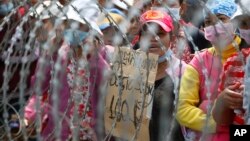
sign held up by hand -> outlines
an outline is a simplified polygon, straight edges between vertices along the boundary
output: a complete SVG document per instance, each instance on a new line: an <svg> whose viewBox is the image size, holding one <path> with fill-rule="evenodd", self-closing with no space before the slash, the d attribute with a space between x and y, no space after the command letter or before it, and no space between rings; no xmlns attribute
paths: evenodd
<svg viewBox="0 0 250 141"><path fill-rule="evenodd" d="M105 122L105 128L107 135L110 131L113 136L125 139L131 140L135 134L138 127L140 124L140 129L138 133L137 140L142 140L146 141L149 139L148 134L149 120L151 116L152 104L152 95L158 64L158 56L153 54L148 54L144 52L140 51L135 51L128 48L122 48L116 48L113 57L111 61L112 65L112 74L110 79L108 83L108 93L106 97L105 106L105 112L104 116Z"/></svg>

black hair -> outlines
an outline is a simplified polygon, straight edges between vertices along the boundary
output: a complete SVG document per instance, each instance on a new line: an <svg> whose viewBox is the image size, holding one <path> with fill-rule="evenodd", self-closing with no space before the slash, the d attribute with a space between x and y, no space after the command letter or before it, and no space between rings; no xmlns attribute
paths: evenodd
<svg viewBox="0 0 250 141"><path fill-rule="evenodd" d="M179 2L182 2L180 4L184 2L185 1L188 5L189 3L189 7L192 9L196 9L194 10L198 9L202 9L203 7L202 3L207 3L208 0L179 0Z"/></svg>
<svg viewBox="0 0 250 141"><path fill-rule="evenodd" d="M241 0L235 0L235 2L237 5L240 1Z"/></svg>
<svg viewBox="0 0 250 141"><path fill-rule="evenodd" d="M183 2L183 0L179 0L179 1L180 6Z"/></svg>
<svg viewBox="0 0 250 141"><path fill-rule="evenodd" d="M243 15L239 15L233 18L232 21L235 25L236 26L239 28L239 27L246 26L250 26L250 15L246 14L241 14Z"/></svg>

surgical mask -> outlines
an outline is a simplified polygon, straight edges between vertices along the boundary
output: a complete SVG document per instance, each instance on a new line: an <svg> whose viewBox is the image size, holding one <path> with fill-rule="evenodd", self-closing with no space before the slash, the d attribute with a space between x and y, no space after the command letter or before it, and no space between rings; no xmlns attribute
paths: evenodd
<svg viewBox="0 0 250 141"><path fill-rule="evenodd" d="M171 59L170 58L173 53L171 49L168 49L165 53L165 54L159 57L158 62L159 63L161 63L167 60L167 61Z"/></svg>
<svg viewBox="0 0 250 141"><path fill-rule="evenodd" d="M180 20L180 14L179 16L180 10L180 8L169 8L169 9L171 13L171 15L172 13L174 17L172 18L177 18L175 19Z"/></svg>
<svg viewBox="0 0 250 141"><path fill-rule="evenodd" d="M205 34L205 38L209 41L216 47L221 49L222 52L229 44L233 42L235 34L234 36L234 34L235 28L232 23L219 23L213 26L209 26L205 28L204 27Z"/></svg>
<svg viewBox="0 0 250 141"><path fill-rule="evenodd" d="M0 15L3 16L7 15L14 7L13 3L11 2L7 2L9 3L0 4Z"/></svg>
<svg viewBox="0 0 250 141"><path fill-rule="evenodd" d="M78 30L70 29L66 29L64 32L64 38L67 43L69 43L69 45L75 46L80 44L81 42L87 38L88 32L86 32Z"/></svg>
<svg viewBox="0 0 250 141"><path fill-rule="evenodd" d="M249 46L250 44L250 29L247 30L243 29L239 29L240 35L240 37L244 39Z"/></svg>

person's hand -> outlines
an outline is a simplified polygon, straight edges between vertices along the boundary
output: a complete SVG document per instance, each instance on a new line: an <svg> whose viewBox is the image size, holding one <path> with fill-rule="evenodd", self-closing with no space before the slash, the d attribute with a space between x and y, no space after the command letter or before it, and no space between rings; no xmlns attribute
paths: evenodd
<svg viewBox="0 0 250 141"><path fill-rule="evenodd" d="M221 99L225 105L227 107L231 109L242 109L243 99L243 95L244 85L239 84L241 83L236 83L233 85L231 85L224 89L219 96L219 99Z"/></svg>

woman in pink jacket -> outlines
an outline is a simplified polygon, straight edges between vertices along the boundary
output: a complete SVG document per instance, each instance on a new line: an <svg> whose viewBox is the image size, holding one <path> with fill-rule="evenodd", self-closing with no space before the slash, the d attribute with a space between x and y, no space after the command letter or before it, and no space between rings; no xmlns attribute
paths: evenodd
<svg viewBox="0 0 250 141"><path fill-rule="evenodd" d="M59 36L54 37L49 43L53 48L58 45L59 49L54 49L50 48L47 52L39 52L39 54L44 53L40 56L40 60L37 66L37 70L32 79L32 84L34 84L34 95L30 97L25 108L25 118L28 126L31 126L35 121L37 124L37 115L39 112L42 124L39 129L42 140L53 140L58 139L65 140L77 138L77 140L96 140L95 129L97 114L97 105L100 92L100 87L103 81L103 70L108 69L108 65L105 59L105 50L100 41L100 34L102 34L94 22L90 19L86 18L92 27L90 27L75 13L73 9L69 9L67 13L68 18L72 20L63 22L59 29L63 34L63 38L61 41ZM43 29L47 34L54 26L50 19L48 20L44 20ZM68 23L72 23L72 22L80 24L78 29L71 29ZM49 34L42 37L39 36L38 39L43 39L47 40ZM89 48L89 52L83 50L87 45ZM38 112L36 107L40 106L39 111ZM92 36L92 31L97 34ZM37 104L39 98L41 104ZM83 62L89 65L82 65ZM51 7L51 11L56 10ZM61 15L54 11L57 15ZM42 17L46 17L43 14ZM41 78L42 75L44 79Z"/></svg>

